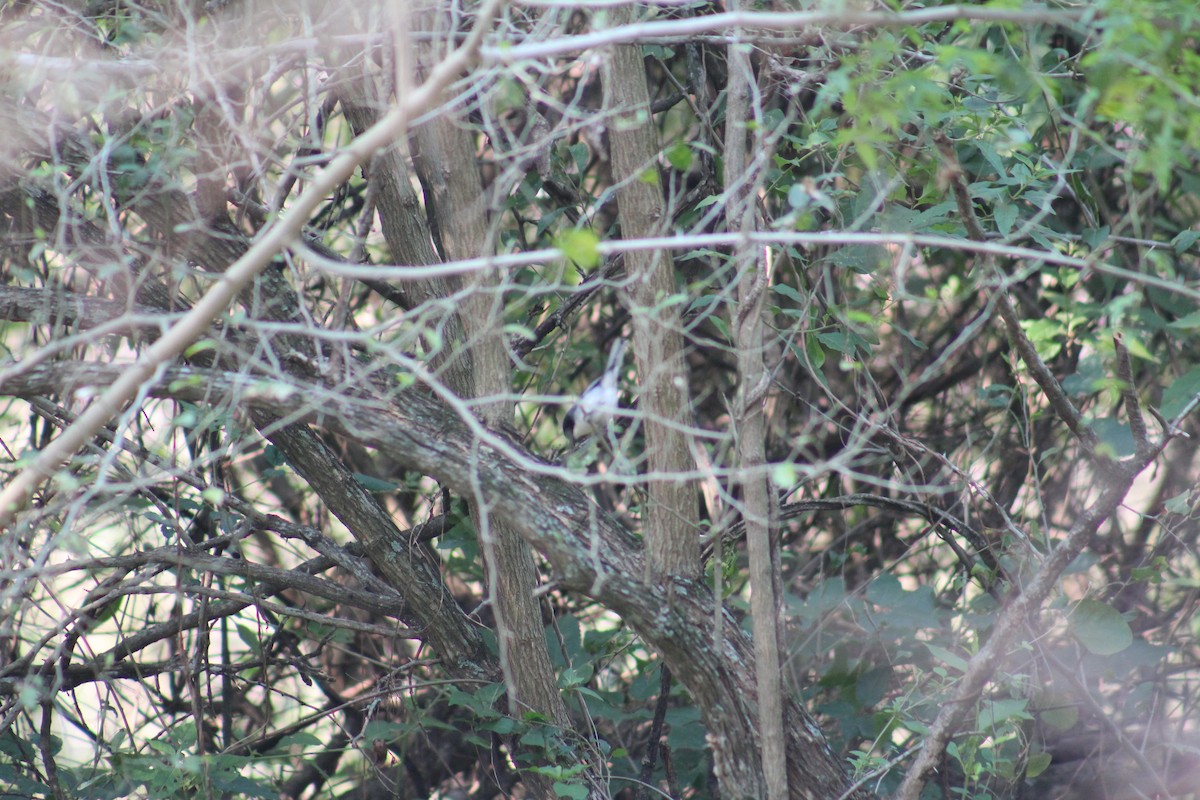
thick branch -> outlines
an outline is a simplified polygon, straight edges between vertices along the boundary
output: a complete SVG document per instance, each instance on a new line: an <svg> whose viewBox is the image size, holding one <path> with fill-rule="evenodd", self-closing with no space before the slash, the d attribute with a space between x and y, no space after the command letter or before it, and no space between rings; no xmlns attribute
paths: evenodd
<svg viewBox="0 0 1200 800"><path fill-rule="evenodd" d="M485 497L476 492L469 495L472 516L482 544L490 595L494 603L500 658L511 712L517 716L531 710L567 729L571 723L547 649L541 610L534 593L538 580L530 547L507 523L493 515ZM488 229L484 187L478 169L474 140L457 114L441 116L415 130L420 152L417 166L432 217L439 220L443 256L450 260L494 251ZM510 397L512 368L503 331L504 292L499 270L485 270L470 275L461 315L463 342L458 349L470 351L470 393L459 392L459 397L476 399L476 414L490 429L503 430L511 425L514 411ZM528 770L523 777L533 796L553 796L553 780ZM603 796L604 788L597 769L588 774L595 798Z"/></svg>
<svg viewBox="0 0 1200 800"><path fill-rule="evenodd" d="M244 255L226 269L222 277L170 331L146 350L71 426L39 453L33 463L21 472L0 493L0 530L8 527L38 484L50 476L102 426L122 411L153 373L195 341L236 296L287 244L299 235L304 224L331 191L343 182L358 165L392 141L411 119L435 104L445 86L459 74L473 58L484 33L501 4L499 0L491 0L480 13L477 25L465 43L432 71L427 81L408 95L372 129L355 139L318 175L285 216L268 228Z"/></svg>
<svg viewBox="0 0 1200 800"><path fill-rule="evenodd" d="M667 665L697 701L712 738L716 768L726 795L759 798L765 792L760 769L742 759L740 746L756 737L754 659L750 643L731 614L724 612L727 635L720 648L714 648L707 629L714 612L713 594L702 582L674 580L670 592L664 581L644 582L644 562L629 533L615 520L597 509L580 489L565 479L561 471L481 427L472 417L461 416L426 391L409 389L401 402L391 402L363 386L329 391L316 386L283 388L276 383L236 374L177 368L167 369L149 389L152 395L212 402L215 396L229 403L321 425L331 431L379 448L405 466L432 476L459 494L481 493L493 512L547 558L563 587L591 595L618 614L663 655ZM819 797L839 797L849 784L842 765L801 707L791 704L788 713L801 722L787 727L789 779L805 783ZM4 390L19 396L108 384L119 374L121 368L55 364L32 369ZM849 798L870 796L859 788Z"/></svg>
<svg viewBox="0 0 1200 800"><path fill-rule="evenodd" d="M679 475L695 469L684 431L691 416L677 305L669 300L676 292L673 264L664 252L655 250L630 253L626 259L630 282L628 302L632 318L634 352L640 379L640 408L645 434L649 473L666 476ZM609 128L612 174L618 185L619 216L622 236L640 237L656 235L664 228L664 203L658 181L656 132L652 123L646 73L640 48L626 45L614 47L604 76L605 107L616 116ZM644 526L650 574L692 577L699 569L697 510L694 489L683 481L667 479L649 483ZM612 13L617 24L632 18L632 8L622 8Z"/></svg>

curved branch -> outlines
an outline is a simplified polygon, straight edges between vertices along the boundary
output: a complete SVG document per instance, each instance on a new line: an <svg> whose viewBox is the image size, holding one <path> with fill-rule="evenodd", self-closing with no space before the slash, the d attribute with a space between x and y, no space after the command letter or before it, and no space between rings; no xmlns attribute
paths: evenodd
<svg viewBox="0 0 1200 800"><path fill-rule="evenodd" d="M406 95L399 104L373 127L350 143L341 154L316 176L292 208L223 273L222 279L165 335L144 352L137 362L121 373L113 383L65 432L39 453L34 462L15 477L0 493L0 530L11 525L17 511L24 507L37 485L48 478L101 427L117 415L136 395L140 387L164 364L174 358L200 336L233 299L287 244L296 239L309 217L333 190L359 165L405 130L411 119L434 105L444 88L471 62L489 25L502 4L500 0L489 0L478 16L476 25L462 46L435 67L422 85Z"/></svg>
<svg viewBox="0 0 1200 800"><path fill-rule="evenodd" d="M212 402L215 398L263 413L321 425L328 430L378 448L407 467L432 476L459 494L479 492L495 516L507 523L547 559L562 586L592 596L614 611L660 652L676 677L690 692L702 710L724 792L732 796L762 796L761 771L741 758L743 743L757 739L757 708L752 645L728 610L723 611L726 636L720 648L714 648L707 627L716 610L710 588L696 580L645 582L643 557L619 522L594 506L580 488L513 443L483 433L477 421L464 419L426 390L408 389L398 403L385 400L385 387L362 386L330 392L316 386L284 386L248 376L209 370L173 368L164 370L146 391L153 396ZM789 781L820 796L842 796L850 785L841 762L803 708L791 701L785 710ZM110 382L120 373L120 368L56 363L37 367L4 388L9 394L36 394ZM867 791L858 788L844 795L850 798L870 797Z"/></svg>

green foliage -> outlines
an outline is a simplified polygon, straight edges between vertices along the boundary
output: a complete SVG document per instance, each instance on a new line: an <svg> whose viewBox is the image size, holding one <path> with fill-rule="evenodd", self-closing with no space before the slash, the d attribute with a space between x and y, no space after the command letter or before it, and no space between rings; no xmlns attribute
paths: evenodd
<svg viewBox="0 0 1200 800"><path fill-rule="evenodd" d="M1133 642L1132 630L1119 612L1104 603L1092 600L1083 600L1075 607L1070 616L1070 625L1072 633L1088 651L1096 655L1105 656L1115 655L1129 647Z"/></svg>
<svg viewBox="0 0 1200 800"><path fill-rule="evenodd" d="M599 240L595 233L589 230L582 230L574 229L566 231L555 240L556 245L571 262L583 269L593 269L599 264L600 258L597 248Z"/></svg>
<svg viewBox="0 0 1200 800"><path fill-rule="evenodd" d="M818 32L747 30L756 78L748 120L727 120L728 52L707 36L643 41L660 151L625 179L662 192L676 282L655 300L685 336L691 440L705 487L706 586L718 579L730 609L745 615L749 578L735 523L742 510L738 453L742 242L772 266L766 291L765 473L789 515L779 521L788 695L808 708L859 779L890 793L1006 612L1113 480L1113 465L1139 453L1138 404L1151 437L1186 431L1094 533L966 704L934 796L1054 796L1055 743L1086 734L1101 712L1118 728L1186 729L1195 698L1196 481L1193 446L1200 373L1197 200L1200 195L1200 9L1185 0L1099 1L1079 8L1008 2L961 7L957 21L899 25L832 24ZM369 564L367 533L325 503L262 435L294 420L252 420L245 398L321 386L302 422L316 425L344 398L426 392L462 416L494 400L519 404L501 434L530 473L573 480L638 540L647 515L638 366L626 366L617 439L562 452L561 414L602 367L608 342L639 330L628 265L607 246L624 236L609 144L615 123L598 105L601 64L575 52L506 61L516 43L490 33L487 69L472 69L429 114L471 132L485 186L466 209L445 208L438 180L465 165L423 165L419 141L393 176L382 153L332 190L265 274L295 290L295 316L270 306L264 278L180 356L250 379L227 394L196 373L162 387L188 402L143 395L53 479L8 550L0 588L16 622L1 631L17 717L0 735L0 792L50 796L47 753L68 796L267 796L331 748L330 796L350 795L375 779L422 797L473 783L499 795L509 775L543 777L559 798L585 797L588 767L621 788L640 778L651 724L663 701L665 753L651 781L674 796L711 797L711 753L697 699L676 683L662 695L660 656L576 575L558 575L535 554L547 654L570 719L563 725L507 703L495 673L441 660L406 609L392 613L278 583L281 575L336 581L384 596L386 558L411 559L451 587L448 602L496 659L494 578L468 507L480 497L454 495L361 429L358 441L323 433L322 443L402 530L441 516L440 536L389 539ZM375 49L382 24L369 6L232 21L215 2L191 10L152 4L77 11L71 32L107 58L98 74L160 74L146 89L80 72L63 81L57 32L22 18L46 63L19 62L3 80L14 119L12 164L25 166L3 206L5 287L43 291L49 314L0 324L0 378L16 381L30 367L128 363L178 317L144 322L161 288L166 316L193 305L275 220L290 220L296 192L353 140L353 104L393 105L398 59L430 60L427 44L455 38L441 28L418 31L414 54ZM6 479L91 400L65 388L7 398L0 412ZM487 297L515 374L511 398L456 397L474 342L455 338L469 290ZM461 223L479 218L501 266L485 273L449 270L445 285L407 268L452 251ZM540 45L602 29L606 11L558 17L511 3L503 25ZM101 699L61 689L101 722L82 725L61 701L44 749L37 717L58 668L91 667ZM728 217L724 138L733 122L747 126L753 226ZM100 557L137 565L127 593L87 621L73 616L94 573ZM99 336L58 307L78 298L125 316ZM1062 417L1069 401L1097 443L1094 460ZM126 655L110 648L175 621L182 626ZM176 665L136 679L103 676L140 662ZM1022 345L1028 344L1064 393L1052 398ZM379 195L392 177L415 193L388 208ZM1012 299L1019 332L996 316L1000 298ZM709 12L652 12L665 27ZM1029 12L1023 21L989 22L983 11ZM407 601L431 587L390 586ZM499 442L480 437L476 464ZM445 18L470 20L471 2ZM246 566L279 569L261 581Z"/></svg>
<svg viewBox="0 0 1200 800"><path fill-rule="evenodd" d="M139 748L123 747L115 740L103 766L60 767L57 779L70 796L104 799L127 797L134 793L150 798L171 798L198 792L202 794L231 793L243 797L273 797L270 787L246 775L261 767L260 759L247 756L195 754L195 729L185 724L170 731L163 738L150 738ZM0 740L0 789L19 797L43 796L49 792L48 787L28 777L30 772L24 768L37 762L34 748L40 748L38 736L34 735L28 742L23 742L6 733ZM62 748L57 736L51 751L56 753Z"/></svg>

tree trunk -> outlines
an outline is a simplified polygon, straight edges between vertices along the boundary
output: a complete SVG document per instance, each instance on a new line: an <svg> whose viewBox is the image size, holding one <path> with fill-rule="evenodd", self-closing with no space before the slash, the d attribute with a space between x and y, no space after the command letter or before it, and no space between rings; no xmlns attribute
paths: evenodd
<svg viewBox="0 0 1200 800"><path fill-rule="evenodd" d="M468 496L485 563L490 596L494 604L499 652L511 714L519 720L526 712L535 712L556 726L568 730L572 727L549 656L540 609L533 593L538 581L529 545L501 519L493 515L487 494L476 485ZM415 130L419 154L416 163L433 217L439 220L442 255L448 261L479 256L494 250L488 232L484 190L476 164L477 157L473 139L448 113ZM471 349L472 395L459 395L483 400L501 398L474 407L483 424L495 431L510 430L514 409L510 400L512 367L503 334L503 294L496 270L480 270L466 279L468 293L461 305L465 342ZM528 771L522 777L532 796L554 798L553 779ZM594 797L602 797L601 783L594 772L589 774Z"/></svg>
<svg viewBox="0 0 1200 800"><path fill-rule="evenodd" d="M785 800L788 796L786 741L784 735L784 709L778 631L778 607L775 592L779 562L771 526L773 505L764 467L766 426L763 406L771 377L763 362L763 303L769 280L767 257L746 240L733 250L738 301L732 322L738 361L738 393L733 413L750 575L751 606L759 706L763 769L769 800ZM727 88L724 177L727 227L732 231L752 232L756 226L755 193L759 180L750 181L747 166L747 124L750 118L749 86L754 74L745 48L736 40L727 48L729 72Z"/></svg>
<svg viewBox="0 0 1200 800"><path fill-rule="evenodd" d="M649 580L665 576L693 577L699 570L699 532L695 488L676 476L695 470L685 431L691 419L686 365L680 327L673 264L666 251L632 251L625 257L631 280L626 300L633 320L633 346L640 382L639 411L645 434L650 479L644 524ZM617 45L611 50L604 76L604 109L610 116L608 126L610 159L617 190L621 234L625 239L657 236L664 231L664 206L657 162L659 150L651 113L641 48L637 45ZM612 11L614 26L632 21L633 8L624 6Z"/></svg>

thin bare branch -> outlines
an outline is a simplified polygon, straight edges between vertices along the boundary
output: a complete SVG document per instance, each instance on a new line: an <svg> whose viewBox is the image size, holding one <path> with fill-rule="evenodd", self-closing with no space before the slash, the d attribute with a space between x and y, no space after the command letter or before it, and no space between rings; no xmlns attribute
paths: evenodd
<svg viewBox="0 0 1200 800"><path fill-rule="evenodd" d="M140 358L105 392L95 399L77 421L41 451L35 460L0 491L0 530L9 526L20 509L24 507L37 484L46 479L100 427L119 414L153 374L203 334L212 321L279 251L294 241L326 195L345 180L354 169L401 134L412 119L436 103L443 90L474 59L484 35L504 0L487 0L467 41L433 69L427 80L368 131L354 140L317 176L284 217L267 229L240 259L225 270L222 277L168 333L144 351Z"/></svg>

